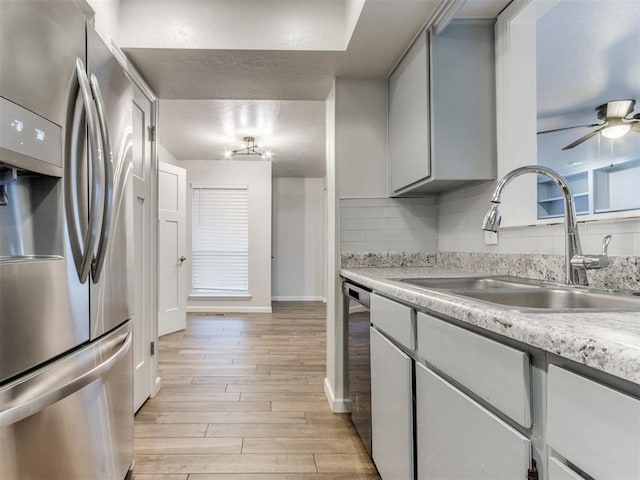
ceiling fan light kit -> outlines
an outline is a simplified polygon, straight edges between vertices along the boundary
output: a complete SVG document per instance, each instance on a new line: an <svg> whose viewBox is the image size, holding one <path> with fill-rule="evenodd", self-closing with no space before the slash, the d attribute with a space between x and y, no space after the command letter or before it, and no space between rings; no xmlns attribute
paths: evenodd
<svg viewBox="0 0 640 480"><path fill-rule="evenodd" d="M270 159L272 156L272 151L267 151L262 153L257 150L259 147L255 142L255 137L248 136L243 138L243 145L241 148L234 150L229 150L225 152L225 158L230 158L236 156L257 156L263 159Z"/></svg>
<svg viewBox="0 0 640 480"><path fill-rule="evenodd" d="M572 149L600 133L607 138L612 139L620 138L628 133L632 130L640 133L640 113L632 115L635 105L635 100L630 99L611 101L598 106L595 110L597 114L597 118L605 122L597 124L590 124L559 128L538 132L538 134L543 134L576 128L583 128L600 127L595 130L590 132L563 148L562 150Z"/></svg>

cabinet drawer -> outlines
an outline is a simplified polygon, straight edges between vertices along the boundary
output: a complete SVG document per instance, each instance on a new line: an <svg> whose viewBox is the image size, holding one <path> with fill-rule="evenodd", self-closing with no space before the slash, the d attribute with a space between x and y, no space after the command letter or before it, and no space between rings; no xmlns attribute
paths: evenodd
<svg viewBox="0 0 640 480"><path fill-rule="evenodd" d="M505 480L524 479L531 464L531 445L530 440L498 418L459 390L419 363L416 367L416 382L417 480L456 480L460 479L487 480Z"/></svg>
<svg viewBox="0 0 640 480"><path fill-rule="evenodd" d="M556 459L557 458L550 457L548 467L548 480L585 480L584 478L573 471Z"/></svg>
<svg viewBox="0 0 640 480"><path fill-rule="evenodd" d="M507 346L420 312L417 317L417 353L429 363L467 388L521 425L528 428L532 425L531 399L530 359L528 354Z"/></svg>
<svg viewBox="0 0 640 480"><path fill-rule="evenodd" d="M396 340L401 344L410 349L414 349L413 318L414 312L411 308L387 299L378 295L372 294L370 298L371 322L374 326Z"/></svg>
<svg viewBox="0 0 640 480"><path fill-rule="evenodd" d="M634 398L588 379L550 364L548 371L547 414L547 442L549 446L586 473L600 480L635 480L640 478L640 400Z"/></svg>

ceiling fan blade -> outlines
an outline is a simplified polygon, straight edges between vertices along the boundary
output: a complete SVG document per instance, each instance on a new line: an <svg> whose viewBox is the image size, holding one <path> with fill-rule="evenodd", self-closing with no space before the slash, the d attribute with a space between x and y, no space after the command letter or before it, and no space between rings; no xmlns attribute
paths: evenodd
<svg viewBox="0 0 640 480"><path fill-rule="evenodd" d="M580 128L589 128L603 126L604 122L599 124L591 124L579 125L568 127L564 127L553 129L537 132L538 135L571 129Z"/></svg>
<svg viewBox="0 0 640 480"><path fill-rule="evenodd" d="M561 149L566 150L571 149L575 147L588 140L599 133L601 129L598 129L587 134L570 144Z"/></svg>
<svg viewBox="0 0 640 480"><path fill-rule="evenodd" d="M640 122L634 122L632 126L632 131L640 133Z"/></svg>

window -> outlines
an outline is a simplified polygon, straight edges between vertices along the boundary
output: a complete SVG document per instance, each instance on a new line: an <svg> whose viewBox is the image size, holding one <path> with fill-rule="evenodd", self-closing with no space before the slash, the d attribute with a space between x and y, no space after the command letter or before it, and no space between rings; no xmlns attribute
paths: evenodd
<svg viewBox="0 0 640 480"><path fill-rule="evenodd" d="M226 186L224 187L193 187L192 200L192 247L193 263L192 281L194 293L205 294L248 292L248 186Z"/></svg>

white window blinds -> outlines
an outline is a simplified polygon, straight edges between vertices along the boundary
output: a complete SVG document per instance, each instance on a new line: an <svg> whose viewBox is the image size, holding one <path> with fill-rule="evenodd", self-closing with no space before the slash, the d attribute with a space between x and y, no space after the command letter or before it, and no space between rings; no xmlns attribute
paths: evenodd
<svg viewBox="0 0 640 480"><path fill-rule="evenodd" d="M236 187L193 187L192 206L192 266L193 270L192 281L194 290L248 291L248 186Z"/></svg>

